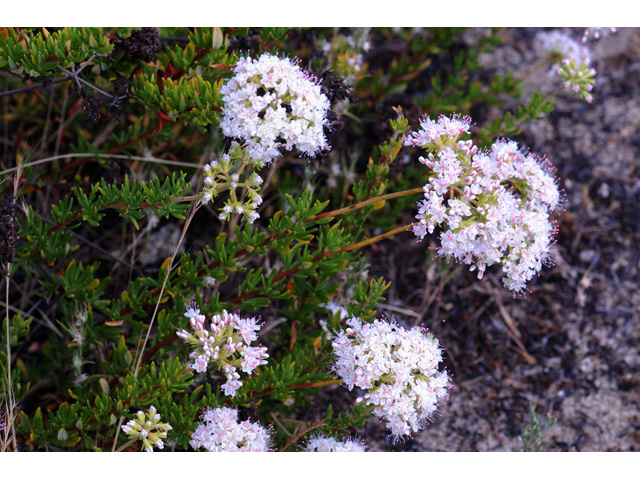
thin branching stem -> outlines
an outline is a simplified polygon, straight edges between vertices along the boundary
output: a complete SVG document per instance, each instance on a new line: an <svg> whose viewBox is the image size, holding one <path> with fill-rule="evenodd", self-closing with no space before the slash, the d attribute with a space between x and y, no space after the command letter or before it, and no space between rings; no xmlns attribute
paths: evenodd
<svg viewBox="0 0 640 480"><path fill-rule="evenodd" d="M344 247L334 251L326 251L319 254L306 264L307 268L317 263L323 259L329 257L342 253L358 249L367 246L385 239L402 232L409 230L414 227L417 223L411 223L393 229L380 235ZM271 280L272 285L285 278L300 272L303 268L301 265L281 272ZM244 293L230 302L235 305L245 300L253 297L261 293L256 291L250 291Z"/></svg>
<svg viewBox="0 0 640 480"><path fill-rule="evenodd" d="M91 158L89 157L125 160L133 160L181 167L201 169L201 165L191 163L168 160L149 156L137 156L120 154L100 153L69 153L50 157L23 164L19 166L0 171L0 176L16 171L20 168L32 167L38 165L63 159L72 158Z"/></svg>
<svg viewBox="0 0 640 480"><path fill-rule="evenodd" d="M344 382L340 379L335 379L325 381L317 382L295 383L288 386L288 388L320 388L325 386L336 385L342 384ZM276 388L271 386L259 392L251 394L250 398L254 399L268 394ZM231 405L232 403L229 399L226 403L227 405Z"/></svg>
<svg viewBox="0 0 640 480"><path fill-rule="evenodd" d="M49 84L50 86L57 84L71 80L71 79L84 81L76 76L86 68L95 57L105 57L109 55L103 54L93 53L80 67L76 72L72 72L62 67L58 66L59 69L65 73L64 77L53 79ZM47 82L39 82L39 83L11 90L0 92L0 97L8 96L16 94L28 92L39 88L45 85ZM111 98L114 98L109 94L101 91L87 82L86 83L87 85L106 95Z"/></svg>
<svg viewBox="0 0 640 480"><path fill-rule="evenodd" d="M23 87L16 89L0 92L0 97L10 96L15 94L28 92L39 88L43 86L44 82L39 83ZM72 79L72 77L67 76L58 78L51 81L50 85L53 85L68 81Z"/></svg>
<svg viewBox="0 0 640 480"><path fill-rule="evenodd" d="M358 210L367 206L395 198L421 193L424 191L422 187L388 194L366 200L343 208L317 215L307 222L304 223L314 222L326 218L335 217L350 212Z"/></svg>
<svg viewBox="0 0 640 480"><path fill-rule="evenodd" d="M97 92L105 96L110 99L114 100L114 96L102 90L96 86L85 80L80 77L76 71L71 70L71 71L63 67L58 66L58 69L66 74L70 77L74 79L78 88L81 88L81 84L83 84Z"/></svg>
<svg viewBox="0 0 640 480"><path fill-rule="evenodd" d="M123 451L130 446L134 444L134 443L139 440L137 438L133 438L124 444L119 448L114 452L121 452Z"/></svg>
<svg viewBox="0 0 640 480"><path fill-rule="evenodd" d="M142 360L144 351L155 319L169 278L173 267L173 263L181 245L187 230L197 211L202 205L200 202L196 202L192 207L186 219L181 236L167 265L167 270L155 307L144 341L141 348L138 351L136 355L137 358L135 363L134 372L134 377L137 377Z"/></svg>
<svg viewBox="0 0 640 480"><path fill-rule="evenodd" d="M9 289L11 264L9 261L6 266L5 283L6 329L7 366L7 394L7 400L5 420L6 428L12 440L13 452L17 451L14 416L13 411L14 406L12 376L12 369L10 325L9 310ZM5 442L3 442L3 448L5 448Z"/></svg>

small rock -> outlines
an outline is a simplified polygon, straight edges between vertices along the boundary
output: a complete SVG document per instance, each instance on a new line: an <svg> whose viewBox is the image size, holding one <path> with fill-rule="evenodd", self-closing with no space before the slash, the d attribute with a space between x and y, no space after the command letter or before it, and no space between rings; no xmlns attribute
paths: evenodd
<svg viewBox="0 0 640 480"><path fill-rule="evenodd" d="M610 192L609 185L605 182L603 182L599 188L598 190L598 194L603 198L607 198L609 196Z"/></svg>
<svg viewBox="0 0 640 480"><path fill-rule="evenodd" d="M590 250L584 250L579 253L579 257L580 261L588 263L589 262L593 259L596 254L595 250L588 249Z"/></svg>

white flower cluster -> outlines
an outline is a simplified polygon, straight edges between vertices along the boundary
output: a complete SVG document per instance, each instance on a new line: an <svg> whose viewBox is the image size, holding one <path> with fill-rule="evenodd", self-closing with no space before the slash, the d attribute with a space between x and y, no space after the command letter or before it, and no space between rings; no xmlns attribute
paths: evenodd
<svg viewBox="0 0 640 480"><path fill-rule="evenodd" d="M245 147L256 164L260 165L270 162L281 154L281 147L289 151L295 147L301 152L313 157L317 152L330 148L322 128L327 122L326 116L331 104L313 77L289 60L266 53L256 60L249 57L239 59L234 70L235 74L220 90L224 102L222 119L220 125L225 136L242 139L245 143Z"/></svg>
<svg viewBox="0 0 640 480"><path fill-rule="evenodd" d="M580 61L590 57L590 52L588 47L581 44L568 34L557 30L552 30L538 33L534 42L537 48L543 52L552 54L555 58L557 64L560 59L565 58L570 56Z"/></svg>
<svg viewBox="0 0 640 480"><path fill-rule="evenodd" d="M389 322L377 320L371 323L362 323L358 318L347 319L348 328L341 332L332 343L336 358L334 369L350 390L355 386L369 391L363 396L367 403L375 406L374 413L387 421L386 426L390 429L393 436L398 437L420 431L428 420L437 411L437 406L448 399L447 390L450 386L450 380L446 371L438 371L438 365L442 359L441 351L438 341L431 335L427 335L424 330L417 327L408 330Z"/></svg>
<svg viewBox="0 0 640 480"><path fill-rule="evenodd" d="M468 131L462 124L452 130L447 129L452 120L442 117L436 122L428 119L422 121L423 129L405 140L405 145L420 146L432 153L418 160L430 169L430 178L423 188L425 199L418 202L418 224L413 227L419 242L427 233L433 233L436 226L443 229L438 255L452 257L469 266L471 271L478 269L478 278L481 278L487 266L500 262L507 277L503 281L508 288L519 293L525 288L526 282L541 270L543 264L548 258L556 229L548 216L560 204L560 194L547 161L520 150L516 142L505 140L496 141L488 152L481 151L470 141L458 141L455 133Z"/></svg>
<svg viewBox="0 0 640 480"><path fill-rule="evenodd" d="M202 315L196 305L194 303L187 305L185 316L189 318L191 327L195 330L195 335L185 330L180 330L176 332L178 336L188 341L195 350L189 355L194 361L192 368L198 372L205 372L212 361L225 374L227 382L221 387L226 395L235 396L236 392L242 385L238 370L250 374L259 366L267 363L268 355L264 346L253 347L249 344L257 339L257 333L261 326L255 318L244 319L235 314L229 313L224 310L219 314L213 315L209 328L205 327L206 316Z"/></svg>
<svg viewBox="0 0 640 480"><path fill-rule="evenodd" d="M616 27L589 27L584 30L582 38L582 42L586 42L592 39L597 40L601 37L606 37L616 32Z"/></svg>
<svg viewBox="0 0 640 480"><path fill-rule="evenodd" d="M311 438L308 442L305 450L308 452L365 452L366 450L364 442L353 439L348 439L344 441L339 441L332 437L327 437L322 435L318 435Z"/></svg>
<svg viewBox="0 0 640 480"><path fill-rule="evenodd" d="M211 452L268 452L271 445L271 440L269 431L258 423L253 423L249 421L238 422L238 412L234 409L223 407L212 409L207 409L202 417L203 423L198 426L192 435L192 439L189 443L194 450L203 448Z"/></svg>
<svg viewBox="0 0 640 480"><path fill-rule="evenodd" d="M164 444L162 440L167 438L167 432L173 428L167 423L160 423L160 415L154 406L150 406L148 412L137 411L136 418L121 427L122 429L130 439L138 439L142 440L144 449L148 452L153 452L154 446L160 449L164 449Z"/></svg>

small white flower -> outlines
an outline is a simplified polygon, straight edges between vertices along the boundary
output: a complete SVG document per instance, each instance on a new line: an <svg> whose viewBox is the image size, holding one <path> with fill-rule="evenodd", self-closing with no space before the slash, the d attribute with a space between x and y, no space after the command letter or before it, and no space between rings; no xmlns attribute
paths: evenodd
<svg viewBox="0 0 640 480"><path fill-rule="evenodd" d="M554 54L560 59L565 57L570 56L580 60L584 60L590 56L589 48L581 44L575 40L569 35L558 30L537 33L534 43L537 49L543 52Z"/></svg>

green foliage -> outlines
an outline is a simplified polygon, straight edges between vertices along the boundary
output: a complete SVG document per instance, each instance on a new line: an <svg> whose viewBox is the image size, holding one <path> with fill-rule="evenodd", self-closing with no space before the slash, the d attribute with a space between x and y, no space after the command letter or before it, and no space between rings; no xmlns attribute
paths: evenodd
<svg viewBox="0 0 640 480"><path fill-rule="evenodd" d="M542 118L554 110L554 100L539 92L534 92L531 96L528 104L523 104L518 106L515 115L510 112L507 112L488 126L479 130L478 137L480 145L487 146L498 137L519 135L522 131L522 125L530 121Z"/></svg>
<svg viewBox="0 0 640 480"><path fill-rule="evenodd" d="M106 55L111 51L112 47L102 28L80 28L72 27L63 29L57 32L49 33L46 28L38 29L22 29L8 28L0 32L3 38L0 42L0 68L8 67L11 72L15 74L25 73L32 77L46 77L51 75L58 67L71 68L80 64L95 55Z"/></svg>
<svg viewBox="0 0 640 480"><path fill-rule="evenodd" d="M530 402L529 405L529 419L527 424L523 427L521 436L524 446L524 452L542 452L548 449L548 444L544 441L548 429L554 425L557 420L551 415L547 413L546 421L546 425L542 425L534 403Z"/></svg>
<svg viewBox="0 0 640 480"><path fill-rule="evenodd" d="M505 93L511 96L517 97L521 91L518 83L510 72L494 76L489 83L482 82L476 76L486 68L479 61L480 53L489 52L501 43L498 33L500 29L492 29L490 34L482 37L472 45L466 46L452 56L452 68L444 74L436 74L431 77L431 92L416 101L423 111L446 113L468 113L474 105L500 105L502 101L500 95ZM465 32L451 32L446 38L446 45L453 45L459 41L459 35Z"/></svg>

